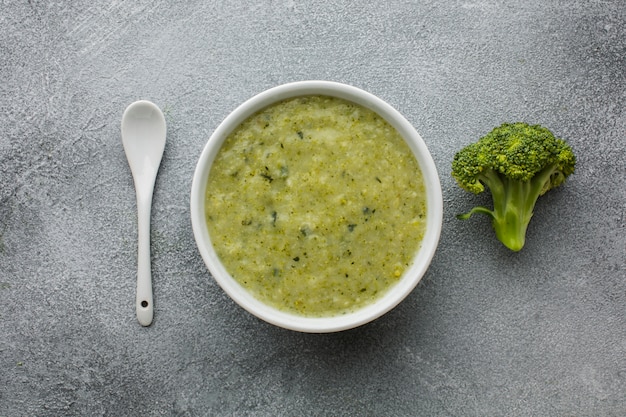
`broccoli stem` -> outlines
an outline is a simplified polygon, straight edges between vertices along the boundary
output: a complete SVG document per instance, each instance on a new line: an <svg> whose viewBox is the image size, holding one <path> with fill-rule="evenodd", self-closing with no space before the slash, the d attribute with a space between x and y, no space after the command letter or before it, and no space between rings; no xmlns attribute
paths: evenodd
<svg viewBox="0 0 626 417"><path fill-rule="evenodd" d="M494 202L494 207L493 226L497 237L505 246L513 251L517 251L521 250L525 243L525 237L528 225L533 214L533 208L539 194L531 192L533 187L530 181L525 182L514 180L508 180L503 195L492 194Z"/></svg>
<svg viewBox="0 0 626 417"><path fill-rule="evenodd" d="M493 225L498 239L507 247L513 251L518 251L522 249L525 243L525 238L528 225L532 217L537 200L546 191L546 186L550 181L551 177L558 169L556 164L551 164L538 173L530 181L522 181L511 179L503 179L505 193L496 196L491 188L494 201L494 216ZM502 200L498 206L496 200Z"/></svg>
<svg viewBox="0 0 626 417"><path fill-rule="evenodd" d="M492 218L492 224L498 239L508 248L513 251L520 251L525 243L525 237L528 225L533 215L533 211L537 200L545 188L546 184L557 169L555 165L551 165L540 172L529 181L523 181L507 178L492 170L488 170L480 175L481 182L491 190L494 207L493 211L481 206L473 208L470 212L457 216L460 219L466 219L476 212L488 215Z"/></svg>

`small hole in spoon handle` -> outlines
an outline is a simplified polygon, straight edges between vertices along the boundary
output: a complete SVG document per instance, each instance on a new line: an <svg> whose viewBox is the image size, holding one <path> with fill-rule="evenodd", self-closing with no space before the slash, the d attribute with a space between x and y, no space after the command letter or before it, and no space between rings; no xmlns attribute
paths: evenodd
<svg viewBox="0 0 626 417"><path fill-rule="evenodd" d="M142 326L149 326L152 324L154 312L153 311L153 306L152 302L150 298L142 298L137 298L136 307L136 312L137 318L139 322Z"/></svg>

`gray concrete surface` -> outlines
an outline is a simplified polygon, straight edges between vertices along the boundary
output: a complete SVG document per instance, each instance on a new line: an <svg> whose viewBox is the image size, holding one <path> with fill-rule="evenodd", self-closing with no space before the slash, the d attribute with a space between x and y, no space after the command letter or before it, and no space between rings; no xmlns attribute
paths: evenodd
<svg viewBox="0 0 626 417"><path fill-rule="evenodd" d="M536 0L362 1L115 1L110 2L21 0L0 2L0 416L158 416L626 416L626 169L626 8L623 0L589 1ZM194 165L211 131L239 103L270 86L303 79L325 79L351 84L376 94L400 110L423 136L440 170L445 202L444 225L440 247L424 280L405 301L385 317L358 329L330 335L299 334L264 324L235 305L212 280L196 249L190 225L188 201ZM538 204L523 252L511 254L495 240L486 217L460 223L453 215L490 199L464 193L448 175L454 152L506 120L543 124L571 143L579 157L578 169L565 186L546 195ZM120 141L120 118L125 107L136 99L150 99L163 108L168 124L168 140L154 195L152 223L155 320L150 328L140 328L135 318L136 218L133 183Z"/></svg>

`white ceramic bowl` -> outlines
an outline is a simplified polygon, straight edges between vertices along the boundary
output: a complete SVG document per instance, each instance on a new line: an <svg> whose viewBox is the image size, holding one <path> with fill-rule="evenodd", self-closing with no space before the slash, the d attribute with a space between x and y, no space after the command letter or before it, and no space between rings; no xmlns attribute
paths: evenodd
<svg viewBox="0 0 626 417"><path fill-rule="evenodd" d="M353 328L374 320L392 309L414 289L428 268L438 244L442 225L442 193L438 174L433 160L423 140L410 123L397 111L381 99L360 89L340 83L321 81L304 81L286 84L269 89L249 99L233 111L217 128L209 139L200 157L194 174L191 193L191 214L192 226L198 248L203 259L214 279L232 299L247 311L261 319L278 326L296 331L316 333L334 332ZM404 273L399 282L380 299L352 313L332 317L314 318L295 315L280 311L258 300L232 278L220 261L212 245L205 219L205 191L211 166L226 137L243 121L258 111L272 104L285 99L305 95L328 95L348 100L373 110L389 122L403 137L414 154L423 173L427 195L427 227L421 246L411 265Z"/></svg>

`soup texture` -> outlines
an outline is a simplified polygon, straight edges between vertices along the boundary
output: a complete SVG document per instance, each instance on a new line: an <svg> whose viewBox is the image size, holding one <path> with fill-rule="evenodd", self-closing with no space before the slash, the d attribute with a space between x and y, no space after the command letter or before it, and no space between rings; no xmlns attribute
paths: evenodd
<svg viewBox="0 0 626 417"><path fill-rule="evenodd" d="M426 222L426 202L424 181L416 159L398 132L378 114L355 103L328 96L302 96L274 104L250 117L229 135L216 157L210 172L206 192L206 221L213 245L222 263L234 279L261 301L283 311L309 317L328 317L351 312L377 300L397 282L411 263L422 241Z"/></svg>

